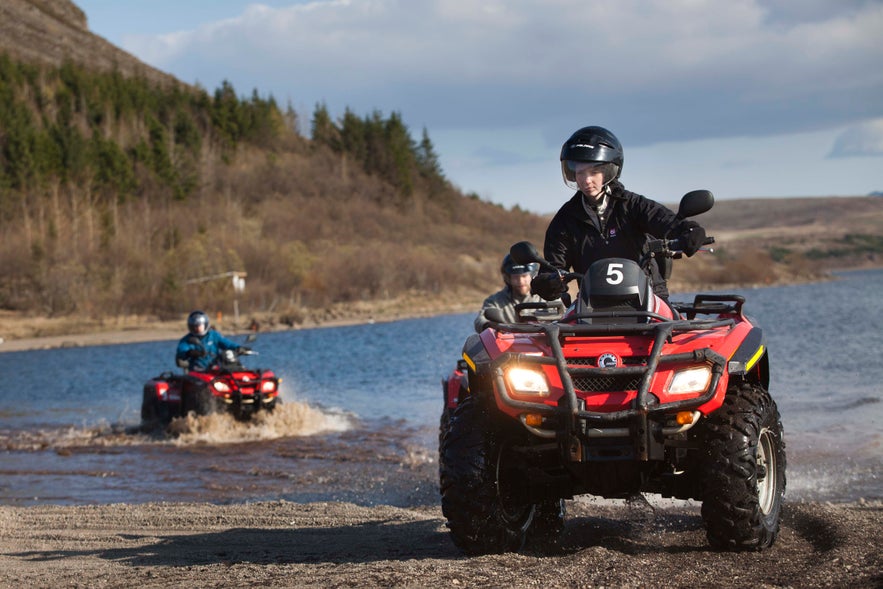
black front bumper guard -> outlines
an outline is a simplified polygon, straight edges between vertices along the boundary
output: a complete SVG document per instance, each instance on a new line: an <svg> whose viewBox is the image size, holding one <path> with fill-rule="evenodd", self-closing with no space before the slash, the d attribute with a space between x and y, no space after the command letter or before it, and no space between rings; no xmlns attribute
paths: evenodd
<svg viewBox="0 0 883 589"><path fill-rule="evenodd" d="M503 403L510 407L535 413L547 413L561 417L556 434L565 447L572 449L579 420L585 423L586 427L613 426L624 421L630 424L629 434L634 437L636 458L644 461L656 458L661 444L654 441L654 429L651 425L652 417L679 411L693 410L712 399L726 367L727 359L707 347L679 354L662 355L663 346L674 334L732 326L735 322L733 318L669 320L651 313L639 312L627 313L586 313L585 318L618 317L628 316L662 320L656 323L622 324L564 324L560 323L498 324L493 327L502 332L544 335L552 351L552 357L515 353L505 353L489 363L488 367ZM568 367L561 343L564 338L573 337L612 336L643 335L653 338L653 345L646 365L611 368ZM593 412L581 408L572 380L573 376L618 376L635 375L642 377L632 408L609 413ZM555 365L565 393L557 407L517 400L509 396L504 377L504 369L512 364L523 365ZM707 391L698 397L660 404L649 391L650 383L659 366L673 363L707 363L711 366L712 378Z"/></svg>

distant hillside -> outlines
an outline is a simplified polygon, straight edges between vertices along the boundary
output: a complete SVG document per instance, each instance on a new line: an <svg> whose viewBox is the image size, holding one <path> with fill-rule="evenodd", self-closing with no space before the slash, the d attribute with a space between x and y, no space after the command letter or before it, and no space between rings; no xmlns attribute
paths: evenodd
<svg viewBox="0 0 883 589"><path fill-rule="evenodd" d="M765 198L718 201L710 212L697 219L717 241L714 255L700 255L682 262L676 282L682 288L690 288L690 281L706 285L737 284L766 284L785 281L814 279L832 270L883 266L883 197L821 197L771 199Z"/></svg>
<svg viewBox="0 0 883 589"><path fill-rule="evenodd" d="M297 113L280 110L271 97L241 97L226 83L211 94L182 84L143 65L87 31L82 13L73 4L17 1L2 5L3 25L12 31L0 39L0 265L0 310L46 315L111 316L133 314L177 316L196 306L229 314L235 307L290 323L357 301L377 302L476 299L499 287L499 261L515 239L540 239L546 221L534 214L502 208L461 193L444 178L427 131L416 141L398 113L359 115L348 110L336 119L320 104L312 115L310 138L297 134ZM241 294L233 291L230 272L246 274L247 288Z"/></svg>

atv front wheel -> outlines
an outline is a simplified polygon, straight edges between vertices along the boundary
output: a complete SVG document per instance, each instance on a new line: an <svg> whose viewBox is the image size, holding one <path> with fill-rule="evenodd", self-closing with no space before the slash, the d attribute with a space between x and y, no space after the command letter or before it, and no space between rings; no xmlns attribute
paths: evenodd
<svg viewBox="0 0 883 589"><path fill-rule="evenodd" d="M200 387L186 391L183 400L184 415L190 412L194 413L198 416L210 415L219 412L220 407L219 403L207 386L200 386Z"/></svg>
<svg viewBox="0 0 883 589"><path fill-rule="evenodd" d="M507 434L494 427L487 412L473 396L467 396L453 412L447 429L442 428L441 435L439 469L443 511L455 545L465 553L471 555L517 551L522 548L535 521L538 505L523 501L521 489L522 471L516 467L512 446L515 440L513 434ZM556 519L561 510L553 510L550 505L548 519ZM547 522L552 529L555 523Z"/></svg>
<svg viewBox="0 0 883 589"><path fill-rule="evenodd" d="M786 480L785 473L786 459L782 425L776 405L767 391L758 385L745 383L729 388L722 408L710 415L705 425L702 516L705 522L708 541L716 549L739 551L760 550L770 547L778 536Z"/></svg>
<svg viewBox="0 0 883 589"><path fill-rule="evenodd" d="M196 411L198 415L210 415L219 411L219 402L207 387L197 393L197 400Z"/></svg>
<svg viewBox="0 0 883 589"><path fill-rule="evenodd" d="M536 506L533 522L528 540L528 547L542 551L558 545L564 528L566 513L565 503L563 499L544 500Z"/></svg>

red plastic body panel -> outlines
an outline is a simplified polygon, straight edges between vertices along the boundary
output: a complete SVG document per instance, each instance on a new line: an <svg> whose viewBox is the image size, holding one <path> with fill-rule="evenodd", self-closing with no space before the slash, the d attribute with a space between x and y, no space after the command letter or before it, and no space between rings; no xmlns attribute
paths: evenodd
<svg viewBox="0 0 883 589"><path fill-rule="evenodd" d="M261 391L262 383L273 382L273 392L264 392L265 398L273 398L278 396L278 381L273 371L269 370L257 371L246 369L223 374L219 371L210 371L204 372L192 371L188 372L187 377L209 383L215 380L219 380L228 386L231 393L237 391L244 396L250 396ZM151 379L145 383L145 389L152 388L160 401L170 403L180 403L184 376L180 374L174 374L164 378L165 375ZM211 385L209 389L215 397L224 398L224 394Z"/></svg>
<svg viewBox="0 0 883 589"><path fill-rule="evenodd" d="M575 365L577 359L594 359L604 354L611 354L621 361L626 358L640 366L640 359L649 357L653 343L651 338L640 335L617 336L565 337L561 343L569 367ZM662 355L669 356L707 348L730 360L753 326L743 315L732 315L735 325L676 334L663 346ZM499 332L488 329L480 334L481 340L492 361L506 353L553 357L544 334L518 334ZM585 402L585 410L594 412L609 413L630 409L637 396L636 390L583 393L576 390L577 397ZM660 364L651 381L649 391L658 398L661 404L699 397L704 393L671 395L666 391L676 371L692 366L697 366L696 362ZM564 388L556 365L545 364L539 367L546 377L550 390L547 396L520 394L510 389L506 390L510 398L555 408L564 394ZM726 371L719 380L713 398L694 409L705 415L721 407L728 384ZM498 409L514 418L526 411L504 404L498 390L495 396Z"/></svg>

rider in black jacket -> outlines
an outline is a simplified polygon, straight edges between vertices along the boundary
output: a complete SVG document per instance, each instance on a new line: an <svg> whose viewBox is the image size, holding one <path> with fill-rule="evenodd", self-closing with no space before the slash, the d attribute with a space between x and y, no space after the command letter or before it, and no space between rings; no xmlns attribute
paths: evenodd
<svg viewBox="0 0 883 589"><path fill-rule="evenodd" d="M579 129L563 145L560 158L565 185L577 191L572 198L559 209L547 228L544 247L544 257L558 268L583 273L597 260L610 257L624 258L638 261L645 251L647 236L682 239L686 256L695 255L705 239L705 230L693 221L677 220L674 212L662 205L641 195L626 190L619 180L623 164L622 145L612 133L601 127L592 126ZM549 300L559 297L564 287L556 275L541 275L533 281L532 290ZM666 281L655 264L651 264L651 278L656 295L668 298Z"/></svg>

